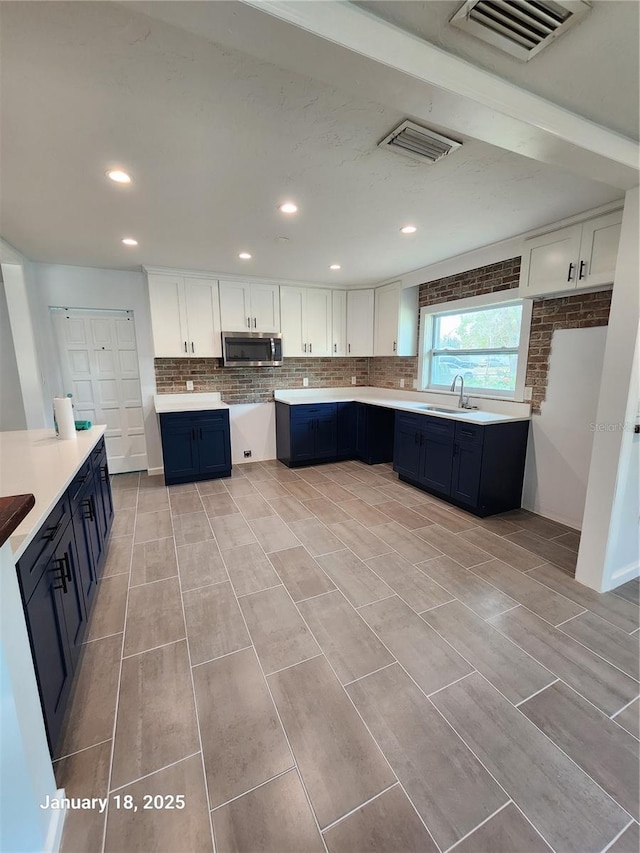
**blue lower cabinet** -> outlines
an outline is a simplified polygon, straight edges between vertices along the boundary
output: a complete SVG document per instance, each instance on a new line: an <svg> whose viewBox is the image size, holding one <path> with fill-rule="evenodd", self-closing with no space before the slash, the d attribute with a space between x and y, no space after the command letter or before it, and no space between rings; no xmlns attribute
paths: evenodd
<svg viewBox="0 0 640 853"><path fill-rule="evenodd" d="M394 457L394 469L402 479L483 517L520 507L529 423L520 422L482 426L424 415L415 415L397 412Z"/></svg>
<svg viewBox="0 0 640 853"><path fill-rule="evenodd" d="M348 459L352 458L355 452L357 430L358 404L354 402L337 402L337 457L340 459Z"/></svg>
<svg viewBox="0 0 640 853"><path fill-rule="evenodd" d="M168 485L231 475L231 454L229 416L228 410L207 412L190 413L170 413L160 415L160 419L165 481Z"/></svg>
<svg viewBox="0 0 640 853"><path fill-rule="evenodd" d="M316 417L314 426L315 440L315 455L316 459L323 460L335 459L337 456L337 407L333 407L328 411L323 411Z"/></svg>
<svg viewBox="0 0 640 853"><path fill-rule="evenodd" d="M66 492L42 526L18 562L17 570L49 745L53 755L58 740L75 669L78 661L106 550L107 539L113 515L113 509L104 440L82 466Z"/></svg>
<svg viewBox="0 0 640 853"><path fill-rule="evenodd" d="M360 403L356 403L358 407L355 457L369 464L376 464L393 461L395 425L395 411L389 408Z"/></svg>

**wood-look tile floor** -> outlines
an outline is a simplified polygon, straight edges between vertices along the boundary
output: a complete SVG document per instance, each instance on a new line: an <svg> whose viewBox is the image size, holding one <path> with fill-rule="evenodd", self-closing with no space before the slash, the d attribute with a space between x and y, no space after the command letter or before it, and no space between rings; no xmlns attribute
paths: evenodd
<svg viewBox="0 0 640 853"><path fill-rule="evenodd" d="M638 852L639 582L599 596L573 579L580 535L566 527L521 510L483 521L399 481L390 466L347 462L292 471L271 461L234 467L232 478L166 488L160 478L130 473L113 478L116 522L55 766L57 779L69 797L108 797L108 809L70 811L65 824L62 853L446 853L538 853Z"/></svg>

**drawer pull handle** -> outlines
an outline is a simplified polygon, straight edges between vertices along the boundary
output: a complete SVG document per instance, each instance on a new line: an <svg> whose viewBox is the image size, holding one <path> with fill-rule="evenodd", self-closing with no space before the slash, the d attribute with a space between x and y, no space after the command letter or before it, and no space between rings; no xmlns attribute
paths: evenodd
<svg viewBox="0 0 640 853"><path fill-rule="evenodd" d="M54 585L54 589L61 590L66 594L68 591L68 582L71 582L71 573L69 559L66 551L63 557L54 560L54 565L51 571L54 572L59 572L59 576L55 578L59 583L59 585Z"/></svg>
<svg viewBox="0 0 640 853"><path fill-rule="evenodd" d="M105 464L101 466L100 465L101 479L103 482L107 482L108 478L108 468L107 464Z"/></svg>
<svg viewBox="0 0 640 853"><path fill-rule="evenodd" d="M54 527L50 529L46 536L46 541L50 542L54 541L59 531L62 524L62 519Z"/></svg>
<svg viewBox="0 0 640 853"><path fill-rule="evenodd" d="M466 430L461 430L461 435L469 437L472 437L476 434L472 431Z"/></svg>
<svg viewBox="0 0 640 853"><path fill-rule="evenodd" d="M580 281L581 280L585 277L585 274L586 262L582 260L580 262L579 273L578 277Z"/></svg>
<svg viewBox="0 0 640 853"><path fill-rule="evenodd" d="M83 519L93 522L95 519L93 500L92 495L89 498L83 501L83 503L86 507L85 514L84 512Z"/></svg>
<svg viewBox="0 0 640 853"><path fill-rule="evenodd" d="M573 277L574 264L570 262L569 267L567 281L572 281Z"/></svg>

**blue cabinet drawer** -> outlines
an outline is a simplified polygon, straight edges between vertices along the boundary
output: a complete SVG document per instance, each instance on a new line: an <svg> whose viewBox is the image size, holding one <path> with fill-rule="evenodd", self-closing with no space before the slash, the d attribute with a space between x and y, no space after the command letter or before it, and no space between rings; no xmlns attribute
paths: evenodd
<svg viewBox="0 0 640 853"><path fill-rule="evenodd" d="M60 500L36 534L34 538L17 564L18 576L24 601L28 601L38 582L46 564L49 560L58 542L71 519L71 512L68 498L66 493Z"/></svg>
<svg viewBox="0 0 640 853"><path fill-rule="evenodd" d="M481 445L484 437L484 427L480 425L461 422L457 422L455 426L455 440L458 442L471 443L477 445Z"/></svg>
<svg viewBox="0 0 640 853"><path fill-rule="evenodd" d="M421 429L426 433L440 437L453 439L456 422L452 420L430 416L421 416Z"/></svg>
<svg viewBox="0 0 640 853"><path fill-rule="evenodd" d="M337 412L337 403L326 403L322 404L308 404L291 406L291 421L305 420L311 417L318 417L335 415Z"/></svg>

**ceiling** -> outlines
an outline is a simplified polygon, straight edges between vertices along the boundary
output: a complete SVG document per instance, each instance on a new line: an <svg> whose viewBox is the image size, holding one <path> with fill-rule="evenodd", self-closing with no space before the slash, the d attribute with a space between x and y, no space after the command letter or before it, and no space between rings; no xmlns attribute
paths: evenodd
<svg viewBox="0 0 640 853"><path fill-rule="evenodd" d="M548 99L589 119L635 139L639 137L639 89L640 81L638 57L640 5L636 0L591 0L592 8L586 16L528 62L522 62L449 24L449 20L462 4L463 0L431 0L424 2L400 0L365 0L356 5L454 54L478 65L521 87Z"/></svg>
<svg viewBox="0 0 640 853"><path fill-rule="evenodd" d="M291 280L352 285L375 283L477 247L506 238L620 197L621 191L468 137L451 157L429 167L377 148L376 143L409 114L354 93L351 85L331 86L228 46L228 10L240 4L223 2L179 3L207 16L208 30L220 36L206 38L117 3L1 3L2 129L0 219L1 235L33 260L113 268L134 268L140 264L197 269ZM117 187L105 178L105 171L119 165L135 177L132 187ZM300 213L286 219L275 206L289 197L298 202ZM419 226L415 236L401 236L399 228L408 222ZM119 242L125 236L136 236L140 246L129 250ZM399 2L380 6L452 6ZM241 262L236 255L243 250L253 253L252 261ZM329 272L331 263L341 263L340 272ZM164 12L177 4L158 3Z"/></svg>

